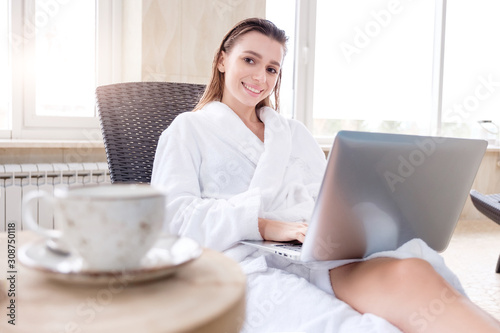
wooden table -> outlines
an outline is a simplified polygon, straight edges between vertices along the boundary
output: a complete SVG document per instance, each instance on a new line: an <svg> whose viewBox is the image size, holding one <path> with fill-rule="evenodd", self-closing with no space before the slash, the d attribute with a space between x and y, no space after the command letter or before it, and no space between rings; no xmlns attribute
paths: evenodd
<svg viewBox="0 0 500 333"><path fill-rule="evenodd" d="M9 317L7 308L12 298L5 295L11 285L7 283L7 233L0 233L0 240L0 298L0 332L45 332L49 333L98 332L149 332L205 332L230 333L239 331L244 320L245 304L245 277L236 262L213 250L205 249L201 257L182 267L172 276L155 281L138 284L129 284L116 280L109 285L93 286L86 286L54 281L37 271L24 267L16 259L15 316L15 326L8 324ZM17 250L26 243L38 238L31 232L23 231L16 234Z"/></svg>

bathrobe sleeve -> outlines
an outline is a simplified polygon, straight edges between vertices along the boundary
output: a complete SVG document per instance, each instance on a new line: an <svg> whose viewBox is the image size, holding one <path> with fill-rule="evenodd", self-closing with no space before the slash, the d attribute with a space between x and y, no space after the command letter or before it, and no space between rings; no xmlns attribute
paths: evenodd
<svg viewBox="0 0 500 333"><path fill-rule="evenodd" d="M202 160L202 154L207 152L199 148L204 136L198 134L204 130L189 122L189 114L177 117L167 130L162 134L158 143L153 169L152 184L162 189L167 194L166 217L165 228L168 232L189 237L197 241L202 245L216 250L224 251L243 239L253 240L262 239L258 229L258 214L261 202L260 192L258 188L249 190L224 199L202 198L199 179Z"/></svg>

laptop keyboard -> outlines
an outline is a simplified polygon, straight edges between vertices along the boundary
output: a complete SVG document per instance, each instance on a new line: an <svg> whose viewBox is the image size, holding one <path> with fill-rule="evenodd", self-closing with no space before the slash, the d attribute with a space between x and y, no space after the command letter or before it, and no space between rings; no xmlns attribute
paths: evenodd
<svg viewBox="0 0 500 333"><path fill-rule="evenodd" d="M273 245L282 249L290 250L298 252L302 251L301 250L302 244L296 244L292 245L284 244L277 244Z"/></svg>

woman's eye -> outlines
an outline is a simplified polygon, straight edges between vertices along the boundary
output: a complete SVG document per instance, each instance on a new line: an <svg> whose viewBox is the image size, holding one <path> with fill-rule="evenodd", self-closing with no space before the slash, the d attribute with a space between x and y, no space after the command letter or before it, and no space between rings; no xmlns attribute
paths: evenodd
<svg viewBox="0 0 500 333"><path fill-rule="evenodd" d="M254 63L253 59L249 58L244 58L244 61L250 64L253 64Z"/></svg>
<svg viewBox="0 0 500 333"><path fill-rule="evenodd" d="M279 72L274 68L268 68L268 72L270 72L272 74L276 74Z"/></svg>

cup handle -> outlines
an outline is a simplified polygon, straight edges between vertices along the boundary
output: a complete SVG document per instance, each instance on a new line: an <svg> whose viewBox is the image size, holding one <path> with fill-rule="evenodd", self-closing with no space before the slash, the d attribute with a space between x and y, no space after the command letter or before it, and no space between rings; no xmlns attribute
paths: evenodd
<svg viewBox="0 0 500 333"><path fill-rule="evenodd" d="M22 205L24 213L23 216L23 220L28 228L43 236L50 238L61 238L62 232L58 230L47 229L39 226L34 218L31 213L31 209L28 209L32 203L35 199L42 198L47 201L52 205L54 205L54 199L47 192L41 191L33 191L24 196Z"/></svg>

